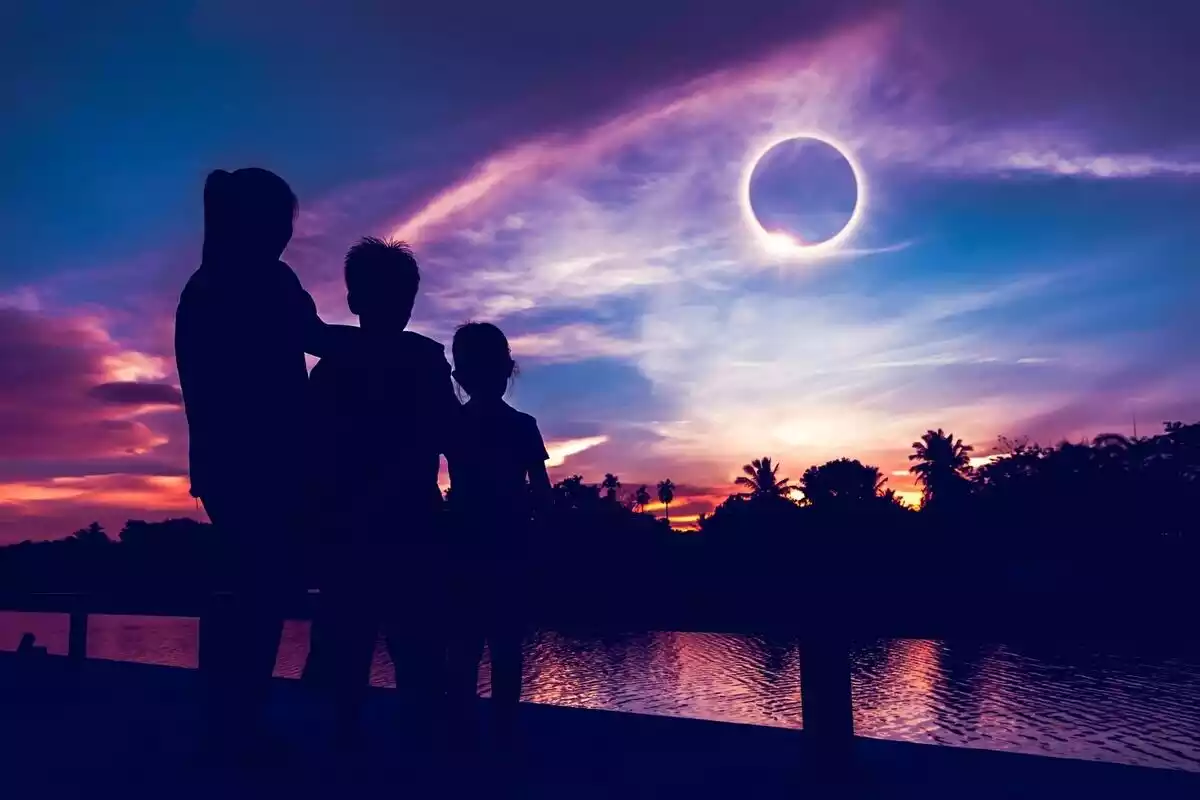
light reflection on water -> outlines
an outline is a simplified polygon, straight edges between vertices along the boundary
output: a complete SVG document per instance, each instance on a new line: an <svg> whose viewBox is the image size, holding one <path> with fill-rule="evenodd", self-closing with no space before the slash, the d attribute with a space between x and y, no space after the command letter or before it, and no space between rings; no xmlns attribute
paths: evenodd
<svg viewBox="0 0 1200 800"><path fill-rule="evenodd" d="M856 730L865 736L1091 759L1200 771L1200 659L1143 659L1064 648L1041 650L926 640L887 640L860 646L853 654L853 684ZM658 632L582 638L541 631L528 639L525 699L536 702L787 727L802 726L798 643L793 639L723 634ZM89 635L89 656L195 667L197 622L189 618L92 617ZM0 649L14 649L23 631L33 631L52 652L66 652L67 619L59 615L1 613ZM297 677L308 651L308 624L288 623L276 668L277 675ZM391 665L383 648L377 650L371 681L379 685L392 685ZM481 673L481 691L489 691L487 667Z"/></svg>

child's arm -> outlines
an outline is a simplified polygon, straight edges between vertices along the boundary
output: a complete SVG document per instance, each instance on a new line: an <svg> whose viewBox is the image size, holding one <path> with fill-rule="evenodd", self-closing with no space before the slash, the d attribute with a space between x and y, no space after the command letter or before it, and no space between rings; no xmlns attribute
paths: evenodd
<svg viewBox="0 0 1200 800"><path fill-rule="evenodd" d="M535 511L541 512L550 506L552 488L545 462L541 460L530 466L528 472L532 497Z"/></svg>
<svg viewBox="0 0 1200 800"><path fill-rule="evenodd" d="M551 496L552 490L546 464L549 457L545 447L544 441L534 418L528 417L531 423L530 446L527 469L530 483L530 489L535 511L540 512L548 508L551 502Z"/></svg>
<svg viewBox="0 0 1200 800"><path fill-rule="evenodd" d="M321 556L320 549L330 530L329 523L339 514L336 505L339 489L336 446L338 440L337 421L336 368L328 361L322 361L313 368L308 386L308 411L309 437L303 501L305 538L311 553L319 563Z"/></svg>
<svg viewBox="0 0 1200 800"><path fill-rule="evenodd" d="M308 385L309 465L310 490L314 495L321 495L332 490L336 469L336 446L340 437L337 429L340 419L337 398L337 368L329 360L323 360L312 368Z"/></svg>
<svg viewBox="0 0 1200 800"><path fill-rule="evenodd" d="M458 426L460 422L461 405L454 388L451 370L443 351L439 348L433 380L433 392L434 428L437 434L439 452L446 457L448 466L452 463L452 459Z"/></svg>
<svg viewBox="0 0 1200 800"><path fill-rule="evenodd" d="M288 301L287 307L293 329L299 332L301 346L305 352L321 358L350 346L355 334L353 326L327 324L319 317L315 303L310 293L304 289L295 273L288 266L280 263L286 270Z"/></svg>
<svg viewBox="0 0 1200 800"><path fill-rule="evenodd" d="M305 352L321 359L333 353L341 352L352 347L358 329L354 326L326 323L318 316L314 302L307 291L301 290L303 296L300 310L302 345Z"/></svg>

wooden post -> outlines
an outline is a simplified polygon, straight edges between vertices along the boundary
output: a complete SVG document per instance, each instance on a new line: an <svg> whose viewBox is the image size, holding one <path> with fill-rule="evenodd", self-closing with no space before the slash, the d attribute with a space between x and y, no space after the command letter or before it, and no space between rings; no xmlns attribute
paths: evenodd
<svg viewBox="0 0 1200 800"><path fill-rule="evenodd" d="M68 651L68 658L71 663L76 665L81 664L87 658L87 638L88 614L85 609L77 607L71 611L70 616Z"/></svg>
<svg viewBox="0 0 1200 800"><path fill-rule="evenodd" d="M802 642L800 655L803 726L804 734L817 765L834 768L845 765L850 756L854 736L853 713L850 676L849 643L833 637L820 636Z"/></svg>

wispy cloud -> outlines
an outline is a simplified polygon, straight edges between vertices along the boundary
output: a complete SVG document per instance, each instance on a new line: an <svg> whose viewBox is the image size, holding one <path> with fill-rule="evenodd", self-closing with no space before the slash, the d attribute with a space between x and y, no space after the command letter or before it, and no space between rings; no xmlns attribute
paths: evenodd
<svg viewBox="0 0 1200 800"><path fill-rule="evenodd" d="M564 465L568 458L605 443L609 437L601 435L596 436L546 442L546 447L549 458L546 465L552 468Z"/></svg>
<svg viewBox="0 0 1200 800"><path fill-rule="evenodd" d="M679 419L659 426L667 444L679 458L729 460L762 453L812 461L844 454L867 454L885 447L903 447L930 424L941 421L960 428L963 436L986 436L1010 419L1014 408L1051 406L1057 397L1055 380L1039 393L1034 386L1047 378L1042 374L1019 380L1019 370L1038 370L1038 365L1018 364L1028 346L1019 341L991 341L979 314L1007 307L1022 295L1000 285L989 302L978 292L910 306L876 307L856 296L790 297L748 292L720 307L697 300L653 304L643 321L643 340L648 347L637 363L657 385L669 386L678 404ZM954 370L1004 369L1004 382L989 386L954 379Z"/></svg>
<svg viewBox="0 0 1200 800"><path fill-rule="evenodd" d="M515 318L549 308L598 308L618 298L643 299L679 286L731 292L750 274L783 269L807 273L829 263L795 262L765 253L742 222L735 188L749 156L765 142L790 132L824 131L847 143L864 163L870 183L873 172L893 166L976 174L1029 173L1095 178L1131 178L1200 174L1200 161L1143 153L1108 153L1091 147L1077 132L1050 124L998 132L940 118L928 106L878 102L879 86L886 82L892 18L882 17L821 41L785 50L748 67L725 71L650 96L606 122L581 132L549 135L501 152L478 165L465 180L439 193L420 210L392 226L392 233L418 242L432 272L446 276L429 287L438 313L460 317ZM835 261L903 251L911 242L872 242L870 227L846 246Z"/></svg>
<svg viewBox="0 0 1200 800"><path fill-rule="evenodd" d="M863 157L881 165L896 164L930 171L983 175L1025 174L1093 179L1139 179L1167 176L1192 177L1200 175L1200 149L1187 153L1165 153L1110 150L1096 144L1089 133L1051 123L1008 130L981 129L968 125L929 121L922 123L880 121L877 127L855 138L855 144L863 150Z"/></svg>
<svg viewBox="0 0 1200 800"><path fill-rule="evenodd" d="M671 457L700 480L751 456L769 453L803 463L844 454L877 455L886 472L918 433L932 423L953 426L959 435L989 439L1015 418L1056 409L1099 364L1028 329L997 334L991 315L1038 296L1063 271L1061 266L970 287L928 284L894 292L882 303L867 293L830 292L821 276L860 268L866 255L896 259L914 251L910 242L879 241L870 223L836 260L790 261L765 253L743 223L736 189L750 153L786 133L822 131L846 143L862 161L869 182L893 169L994 176L1017 173L1108 179L1200 174L1199 163L1164 154L1104 152L1077 131L1047 123L1005 130L981 130L926 101L905 103L906 87L890 86L889 60L893 18L881 17L818 42L780 51L761 62L658 92L589 130L549 135L498 153L391 230L418 243L436 278L430 288L436 314L501 320L519 356L557 362L606 357L631 363L673 410L668 418L642 421L656 438L634 458ZM621 333L581 318L622 318ZM887 186L873 186L868 202L888 205Z"/></svg>
<svg viewBox="0 0 1200 800"><path fill-rule="evenodd" d="M632 359L642 347L639 341L613 335L600 326L584 323L570 323L559 327L525 333L509 338L512 351L517 357L528 357L548 362L579 361L597 357Z"/></svg>
<svg viewBox="0 0 1200 800"><path fill-rule="evenodd" d="M63 501L94 506L112 507L153 511L174 511L195 510L196 500L190 496L186 476L152 476L102 475L98 476L65 477L36 482L0 483L0 505L27 506L44 502ZM35 514L37 509L28 509Z"/></svg>

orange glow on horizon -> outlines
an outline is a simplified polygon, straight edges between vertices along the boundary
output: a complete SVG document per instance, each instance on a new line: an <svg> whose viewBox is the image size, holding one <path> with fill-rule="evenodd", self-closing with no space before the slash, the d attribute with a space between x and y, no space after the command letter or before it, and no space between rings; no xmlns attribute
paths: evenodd
<svg viewBox="0 0 1200 800"><path fill-rule="evenodd" d="M43 481L0 483L0 505L18 506L27 513L38 514L42 503L122 508L149 511L192 511L196 509L196 500L189 495L189 480L183 476L135 476L115 474L54 478Z"/></svg>
<svg viewBox="0 0 1200 800"><path fill-rule="evenodd" d="M85 491L65 486L55 486L52 481L48 483L17 482L0 484L0 505L13 505L31 502L39 502L70 499L81 496Z"/></svg>

